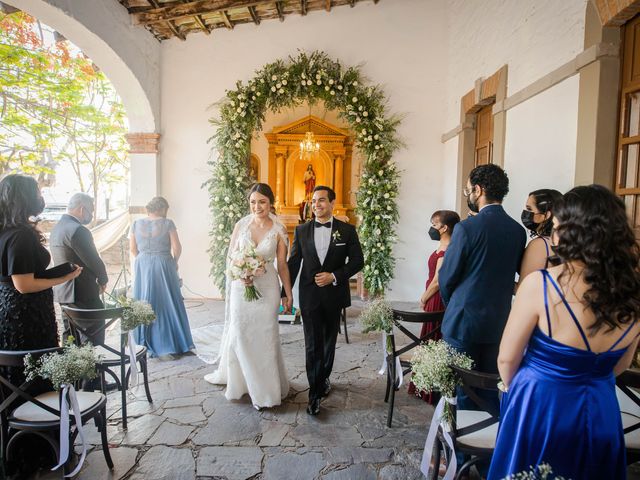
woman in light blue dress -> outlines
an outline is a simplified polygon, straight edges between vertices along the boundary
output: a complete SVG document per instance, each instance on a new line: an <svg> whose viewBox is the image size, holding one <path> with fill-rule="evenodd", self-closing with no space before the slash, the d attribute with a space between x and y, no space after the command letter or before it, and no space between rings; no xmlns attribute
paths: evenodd
<svg viewBox="0 0 640 480"><path fill-rule="evenodd" d="M138 327L134 333L137 344L146 346L152 356L164 357L187 352L194 347L187 315L180 289L180 280L178 274L178 260L181 253L181 246L175 226L172 220L166 218L169 203L162 197L154 197L146 207L148 217L136 220L132 225L130 237L130 250L135 259L135 270L133 298L147 301L152 307L157 317L151 325Z"/></svg>

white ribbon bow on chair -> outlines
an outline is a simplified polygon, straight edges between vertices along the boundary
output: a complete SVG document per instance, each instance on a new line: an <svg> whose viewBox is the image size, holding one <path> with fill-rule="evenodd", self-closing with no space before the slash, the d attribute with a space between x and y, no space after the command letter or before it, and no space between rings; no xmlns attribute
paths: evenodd
<svg viewBox="0 0 640 480"><path fill-rule="evenodd" d="M75 389L73 385L63 384L60 412L60 450L59 463L51 470L55 470L64 465L69 458L70 448L70 416L69 399L71 402L76 428L82 442L82 453L79 461L75 469L64 477L72 477L79 472L84 462L87 451L87 444L84 436L81 419L81 411L79 406Z"/></svg>
<svg viewBox="0 0 640 480"><path fill-rule="evenodd" d="M378 373L380 375L384 375L387 370L387 334L383 330L382 335L382 344L383 360L382 365ZM396 368L396 375L398 383L397 387L399 388L403 383L403 378L404 376L399 356L395 358Z"/></svg>
<svg viewBox="0 0 640 480"><path fill-rule="evenodd" d="M138 386L138 372L137 367L136 352L137 346L134 339L132 331L128 331L128 351L130 363L130 369L129 386Z"/></svg>
<svg viewBox="0 0 640 480"><path fill-rule="evenodd" d="M431 422L423 453L420 470L427 478L431 478L431 461L433 457L433 450L439 426L442 426L442 430L443 436L451 451L447 468L443 480L453 480L455 476L457 468L457 462L453 440L449 432L451 426L444 420L444 414L445 402L454 405L457 403L457 397L449 398L443 396L438 403L434 412ZM437 470L439 469L439 465L432 465Z"/></svg>

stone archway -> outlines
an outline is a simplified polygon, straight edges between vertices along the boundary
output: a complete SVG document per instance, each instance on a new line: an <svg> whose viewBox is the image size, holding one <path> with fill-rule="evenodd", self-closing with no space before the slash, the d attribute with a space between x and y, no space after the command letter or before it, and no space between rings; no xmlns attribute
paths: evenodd
<svg viewBox="0 0 640 480"><path fill-rule="evenodd" d="M94 2L75 2L72 9L67 1L60 0L2 0L6 4L16 7L55 29L76 45L97 64L113 84L126 109L130 133L128 137L130 145L131 179L130 208L135 213L152 197L157 195L159 182L158 153L160 105L159 68L159 44L146 32L131 26L126 10L103 6L101 11L95 11L100 6Z"/></svg>

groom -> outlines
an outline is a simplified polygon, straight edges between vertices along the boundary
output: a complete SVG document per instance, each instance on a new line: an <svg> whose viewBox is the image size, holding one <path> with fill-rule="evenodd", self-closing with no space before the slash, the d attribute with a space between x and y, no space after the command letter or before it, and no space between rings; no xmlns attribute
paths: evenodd
<svg viewBox="0 0 640 480"><path fill-rule="evenodd" d="M363 268L364 262L362 250L354 227L333 217L336 195L330 187L318 186L313 190L312 205L316 220L296 227L288 265L292 281L296 279L303 260L299 284L300 307L303 317L306 357L306 371L310 388L307 413L316 416L319 412L321 398L326 397L331 389L329 378L332 370L341 310L351 305L349 279Z"/></svg>

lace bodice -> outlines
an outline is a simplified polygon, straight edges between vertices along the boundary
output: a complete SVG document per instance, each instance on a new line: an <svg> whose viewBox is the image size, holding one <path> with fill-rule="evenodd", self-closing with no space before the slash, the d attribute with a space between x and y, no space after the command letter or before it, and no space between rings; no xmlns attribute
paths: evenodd
<svg viewBox="0 0 640 480"><path fill-rule="evenodd" d="M288 238L284 225L278 221L276 217L272 216L273 225L264 237L256 244L252 238L250 226L254 216L250 215L239 221L239 227L238 236L234 246L232 246L233 251L243 248L248 245L256 249L256 253L264 258L271 265L276 258L277 252L278 239L282 240L288 245Z"/></svg>
<svg viewBox="0 0 640 480"><path fill-rule="evenodd" d="M142 218L135 221L132 226L132 232L135 236L138 249L140 253L160 255L171 255L171 244L169 232L176 229L175 225L172 220L159 218L159 219Z"/></svg>

